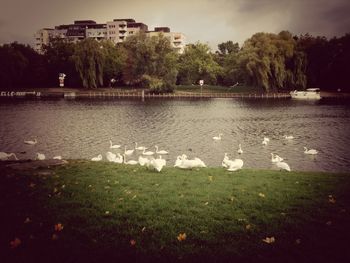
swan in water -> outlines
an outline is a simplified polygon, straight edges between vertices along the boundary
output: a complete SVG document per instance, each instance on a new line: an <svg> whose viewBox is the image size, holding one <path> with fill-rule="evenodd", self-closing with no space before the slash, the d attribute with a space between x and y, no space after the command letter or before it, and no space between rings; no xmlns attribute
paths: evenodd
<svg viewBox="0 0 350 263"><path fill-rule="evenodd" d="M243 152L242 147L241 149L241 144L239 144L239 149L237 150L238 154L242 154Z"/></svg>
<svg viewBox="0 0 350 263"><path fill-rule="evenodd" d="M278 154L271 153L271 162L274 163L275 163L283 161L283 158L277 155Z"/></svg>
<svg viewBox="0 0 350 263"><path fill-rule="evenodd" d="M37 144L37 139L36 138L33 140L25 140L24 143L26 144L33 145Z"/></svg>
<svg viewBox="0 0 350 263"><path fill-rule="evenodd" d="M304 147L304 152L305 154L314 155L318 153L318 151L314 149L309 149L306 147Z"/></svg>
<svg viewBox="0 0 350 263"><path fill-rule="evenodd" d="M116 158L116 154L115 154L111 152L107 152L106 155L107 160L110 162L114 162Z"/></svg>
<svg viewBox="0 0 350 263"><path fill-rule="evenodd" d="M285 170L290 172L291 170L289 166L286 162L285 162L280 161L276 163L276 166L281 170Z"/></svg>
<svg viewBox="0 0 350 263"><path fill-rule="evenodd" d="M162 155L161 154L165 155L168 154L168 151L162 150L158 150L158 146L157 145L155 146L156 150L156 154Z"/></svg>
<svg viewBox="0 0 350 263"><path fill-rule="evenodd" d="M228 171L236 171L240 169L242 169L244 163L243 160L239 159L236 159L232 161L231 162L227 170Z"/></svg>
<svg viewBox="0 0 350 263"><path fill-rule="evenodd" d="M109 140L110 144L110 148L112 149L116 149L121 147L121 145L113 145L111 140Z"/></svg>
<svg viewBox="0 0 350 263"><path fill-rule="evenodd" d="M290 135L286 136L288 135L285 135L284 138L288 140L290 140L294 139L294 136Z"/></svg>
<svg viewBox="0 0 350 263"><path fill-rule="evenodd" d="M124 164L134 165L138 164L138 161L134 160L132 160L126 161L126 154L123 154L124 158Z"/></svg>
<svg viewBox="0 0 350 263"><path fill-rule="evenodd" d="M269 138L265 137L264 138L262 144L265 145L267 145L270 140Z"/></svg>
<svg viewBox="0 0 350 263"><path fill-rule="evenodd" d="M60 156L54 156L53 159L58 160L62 160L62 157Z"/></svg>
<svg viewBox="0 0 350 263"><path fill-rule="evenodd" d="M146 147L142 146L137 146L137 142L135 142L135 149L138 150L142 151L148 149Z"/></svg>
<svg viewBox="0 0 350 263"><path fill-rule="evenodd" d="M145 148L142 153L142 155L150 156L154 154L154 152L150 151L145 151Z"/></svg>
<svg viewBox="0 0 350 263"><path fill-rule="evenodd" d="M128 149L127 151L126 146L125 147L124 154L128 156L133 154L134 150L135 149L129 150Z"/></svg>
<svg viewBox="0 0 350 263"><path fill-rule="evenodd" d="M224 134L220 133L219 132L219 136L215 136L214 135L213 140L217 141L221 140L221 136Z"/></svg>
<svg viewBox="0 0 350 263"><path fill-rule="evenodd" d="M102 155L100 154L97 156L92 158L91 161L101 161L102 159Z"/></svg>
<svg viewBox="0 0 350 263"><path fill-rule="evenodd" d="M36 159L39 160L45 160L46 159L45 155L41 153L37 153L36 155Z"/></svg>
<svg viewBox="0 0 350 263"><path fill-rule="evenodd" d="M115 163L119 163L119 164L123 163L123 159L124 160L122 155L119 153L115 154L118 156L115 158L113 162Z"/></svg>
<svg viewBox="0 0 350 263"><path fill-rule="evenodd" d="M19 160L15 154L16 153L12 153L0 152L0 160L7 160L12 156L14 156L15 160Z"/></svg>

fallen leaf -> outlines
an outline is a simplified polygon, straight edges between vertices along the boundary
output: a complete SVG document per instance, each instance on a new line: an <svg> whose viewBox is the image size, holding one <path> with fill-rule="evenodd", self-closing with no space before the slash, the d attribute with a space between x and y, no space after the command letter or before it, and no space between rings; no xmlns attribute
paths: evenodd
<svg viewBox="0 0 350 263"><path fill-rule="evenodd" d="M136 241L133 239L130 240L130 245L133 246L137 245L136 244Z"/></svg>
<svg viewBox="0 0 350 263"><path fill-rule="evenodd" d="M329 196L329 202L332 203L336 203L336 200L334 196L330 195Z"/></svg>
<svg viewBox="0 0 350 263"><path fill-rule="evenodd" d="M54 227L55 231L59 232L63 230L64 226L60 223L57 224L56 223Z"/></svg>
<svg viewBox="0 0 350 263"><path fill-rule="evenodd" d="M208 205L210 203L208 202L207 202L203 205Z"/></svg>
<svg viewBox="0 0 350 263"><path fill-rule="evenodd" d="M295 241L298 246L301 242L301 239L296 239L296 241Z"/></svg>
<svg viewBox="0 0 350 263"><path fill-rule="evenodd" d="M30 223L31 221L29 217L27 217L24 222L26 225L26 223Z"/></svg>
<svg viewBox="0 0 350 263"><path fill-rule="evenodd" d="M141 231L144 232L146 229L146 227L143 227Z"/></svg>
<svg viewBox="0 0 350 263"><path fill-rule="evenodd" d="M109 211L105 211L105 214L108 215L111 213Z"/></svg>
<svg viewBox="0 0 350 263"><path fill-rule="evenodd" d="M10 246L12 249L16 248L21 244L21 240L20 239L16 237L13 241L10 241Z"/></svg>
<svg viewBox="0 0 350 263"><path fill-rule="evenodd" d="M64 185L62 185L61 188L63 189L67 186Z"/></svg>
<svg viewBox="0 0 350 263"><path fill-rule="evenodd" d="M187 235L185 234L187 233L180 233L177 238L179 242L180 240L180 242L186 240Z"/></svg>
<svg viewBox="0 0 350 263"><path fill-rule="evenodd" d="M329 226L332 225L332 221L327 221L326 224L327 225Z"/></svg>
<svg viewBox="0 0 350 263"><path fill-rule="evenodd" d="M270 244L275 242L275 238L273 237L265 237L267 238L261 240L264 242Z"/></svg>
<svg viewBox="0 0 350 263"><path fill-rule="evenodd" d="M259 196L263 198L265 198L265 195L263 193L259 193Z"/></svg>
<svg viewBox="0 0 350 263"><path fill-rule="evenodd" d="M131 198L134 199L138 196L136 195L135 195Z"/></svg>
<svg viewBox="0 0 350 263"><path fill-rule="evenodd" d="M251 229L251 225L249 224L247 225L246 226L245 228L248 230Z"/></svg>
<svg viewBox="0 0 350 263"><path fill-rule="evenodd" d="M37 184L31 183L29 185L30 188L34 188L36 185Z"/></svg>
<svg viewBox="0 0 350 263"><path fill-rule="evenodd" d="M58 191L59 190L55 187L53 190L53 193L57 193Z"/></svg>
<svg viewBox="0 0 350 263"><path fill-rule="evenodd" d="M51 238L53 241L57 240L58 239L58 235L54 233Z"/></svg>
<svg viewBox="0 0 350 263"><path fill-rule="evenodd" d="M209 181L213 181L213 176L208 176Z"/></svg>

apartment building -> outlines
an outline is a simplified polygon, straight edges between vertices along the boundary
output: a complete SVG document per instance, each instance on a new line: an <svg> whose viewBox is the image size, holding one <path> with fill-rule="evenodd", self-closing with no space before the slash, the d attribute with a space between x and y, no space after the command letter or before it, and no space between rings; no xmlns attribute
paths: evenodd
<svg viewBox="0 0 350 263"><path fill-rule="evenodd" d="M116 44L123 42L128 36L135 34L141 31L145 32L147 35L152 36L162 33L167 37L168 37L173 47L177 52L182 53L185 46L185 36L181 33L170 32L169 27L156 27L154 31L148 31L148 25L138 22L133 19L115 19L112 21L108 21L104 24L99 24L92 20L80 20L74 21L74 24L54 26L56 28L44 28L37 31L34 36L35 37L34 48L38 53L43 53L43 46L48 44L51 38L57 38L68 39L69 41L76 42L88 38L93 38L98 41L105 39L109 40Z"/></svg>

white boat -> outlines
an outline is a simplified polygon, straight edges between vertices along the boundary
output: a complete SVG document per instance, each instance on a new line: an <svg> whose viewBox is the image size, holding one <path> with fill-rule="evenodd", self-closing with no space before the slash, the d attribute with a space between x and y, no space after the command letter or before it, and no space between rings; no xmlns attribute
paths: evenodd
<svg viewBox="0 0 350 263"><path fill-rule="evenodd" d="M310 88L303 91L296 91L298 90L292 91L290 92L291 98L296 99L310 99L317 100L321 99L320 93L320 89L318 88Z"/></svg>

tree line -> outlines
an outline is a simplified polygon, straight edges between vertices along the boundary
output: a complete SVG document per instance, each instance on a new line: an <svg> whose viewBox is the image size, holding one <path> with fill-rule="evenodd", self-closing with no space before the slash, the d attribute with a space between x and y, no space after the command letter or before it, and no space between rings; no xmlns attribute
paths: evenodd
<svg viewBox="0 0 350 263"><path fill-rule="evenodd" d="M283 31L277 34L269 33L257 33L245 41L241 47L232 41L223 42L218 45L218 51L212 52L208 45L200 42L187 45L183 53L179 54L174 51L168 38L162 35L149 37L142 33L130 36L122 43L115 46L109 41L96 41L89 38L76 43L60 39L52 39L49 45L45 46L42 54L38 54L30 46L17 43L5 44L0 47L0 89L16 89L42 87L58 87L58 73L66 73L65 85L70 87L95 88L113 86L125 86L146 88L153 92L172 92L175 85L188 85L197 84L200 79L204 80L206 84L229 86L239 83L250 85L267 92L272 91L286 91L308 87L319 88L326 90L337 90L350 91L350 86L347 78L350 74L350 33L338 38L328 39L324 37L315 37L308 34L297 36L293 36L289 31Z"/></svg>

